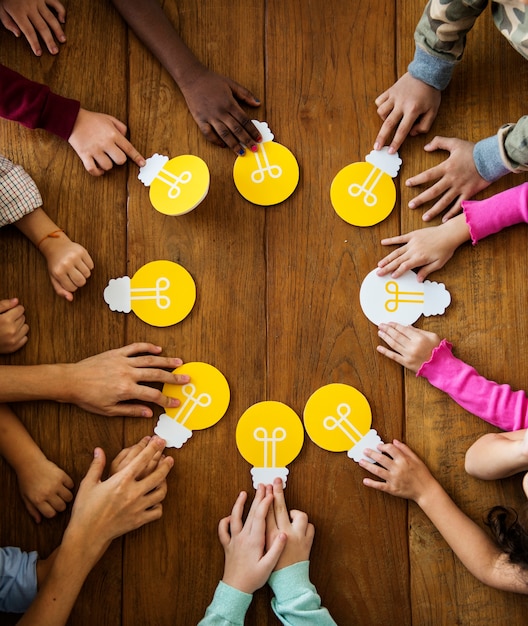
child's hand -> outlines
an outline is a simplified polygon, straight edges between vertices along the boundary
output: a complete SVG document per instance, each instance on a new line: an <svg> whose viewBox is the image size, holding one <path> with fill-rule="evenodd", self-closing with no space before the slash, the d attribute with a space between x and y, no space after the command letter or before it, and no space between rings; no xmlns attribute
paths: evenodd
<svg viewBox="0 0 528 626"><path fill-rule="evenodd" d="M384 122L379 132L374 145L375 149L379 149L385 146L393 132L396 130L388 151L397 151L408 135L415 136L419 134L428 132L438 112L441 101L441 92L434 88L406 73L391 87L375 100L378 114Z"/></svg>
<svg viewBox="0 0 528 626"><path fill-rule="evenodd" d="M278 533L266 550L266 517L273 499L273 495L270 486L259 485L245 522L242 522L243 508L248 495L244 492L240 493L234 505L230 516L222 519L219 524L218 530L219 538L225 553L225 562L223 582L245 593L251 594L265 584L278 561L286 543L287 538L285 533Z"/></svg>
<svg viewBox="0 0 528 626"><path fill-rule="evenodd" d="M282 482L281 478L275 478L273 486L273 504L269 509L266 522L266 545L271 547L279 534L287 534L287 543L274 569L276 571L296 563L308 560L313 542L315 530L313 524L309 523L307 514L298 510L293 510L289 513L285 502Z"/></svg>
<svg viewBox="0 0 528 626"><path fill-rule="evenodd" d="M29 326L25 323L24 306L20 305L17 298L0 300L0 353L5 354L14 352L22 347L27 342L28 338Z"/></svg>
<svg viewBox="0 0 528 626"><path fill-rule="evenodd" d="M40 451L31 458L27 458L16 469L17 476L21 495L27 509L35 521L39 524L43 516L50 519L58 513L65 510L67 505L73 498L72 490L74 486L72 479L54 463L48 460Z"/></svg>
<svg viewBox="0 0 528 626"><path fill-rule="evenodd" d="M450 155L444 162L421 173L407 180L405 185L412 187L429 183L434 183L430 188L420 194L409 203L409 207L413 209L437 198L441 197L431 208L424 213L423 220L428 221L452 205L441 220L446 221L461 211L461 202L469 199L482 190L488 187L491 183L482 178L478 172L475 165L473 155L474 143L454 138L436 137L424 147L425 151L432 152L439 149L449 151Z"/></svg>
<svg viewBox="0 0 528 626"><path fill-rule="evenodd" d="M0 20L6 29L11 32L17 37L24 34L34 54L40 56L42 51L39 41L40 36L51 54L57 54L59 50L55 40L64 43L66 38L61 26L65 22L66 10L59 0L0 0Z"/></svg>
<svg viewBox="0 0 528 626"><path fill-rule="evenodd" d="M251 150L261 138L260 133L237 102L241 101L253 107L259 106L259 102L252 93L231 79L217 74L203 67L200 74L194 72L191 83L187 85L180 83L180 87L187 103L189 109L198 126L208 141L223 147L227 146L233 150L235 154L240 155L244 145Z"/></svg>
<svg viewBox="0 0 528 626"><path fill-rule="evenodd" d="M365 455L375 461L375 464L363 459L359 461L360 466L384 482L377 481L370 478L363 478L363 484L374 489L388 493L395 496L412 500L419 504L420 498L437 482L431 474L426 466L416 454L405 444L395 439L393 443L377 445L378 451L368 449L364 450Z"/></svg>
<svg viewBox="0 0 528 626"><path fill-rule="evenodd" d="M391 273L392 277L397 278L409 270L420 267L416 277L420 283L431 273L443 267L452 256L459 245L470 238L469 231L463 215L456 219L435 227L425 228L402 235L381 240L382 245L401 245L401 247L395 250L379 261L377 274L381 276Z"/></svg>
<svg viewBox="0 0 528 626"><path fill-rule="evenodd" d="M122 450L118 454L110 465L109 476L117 473L131 463L147 446L152 438L149 436L145 436L136 444ZM149 459L148 463L138 478L141 479L149 475L157 468L160 461L164 458L163 451L159 450L153 457Z"/></svg>
<svg viewBox="0 0 528 626"><path fill-rule="evenodd" d="M73 294L76 290L84 285L90 276L94 266L92 259L84 247L70 240L62 231L59 236L46 238L39 244L39 249L46 258L51 282L57 294L63 297L69 301L73 301Z"/></svg>
<svg viewBox="0 0 528 626"><path fill-rule="evenodd" d="M378 330L378 336L393 349L390 350L383 346L377 346L377 351L394 361L416 373L424 363L430 359L433 351L441 342L440 338L434 333L416 328L412 326L405 326L395 322L390 322L387 324L380 324Z"/></svg>
<svg viewBox="0 0 528 626"><path fill-rule="evenodd" d="M127 126L114 117L102 113L92 112L81 108L68 141L81 159L86 170L94 176L99 176L112 168L114 164L124 164L128 156L139 168L145 164L145 160L126 138Z"/></svg>

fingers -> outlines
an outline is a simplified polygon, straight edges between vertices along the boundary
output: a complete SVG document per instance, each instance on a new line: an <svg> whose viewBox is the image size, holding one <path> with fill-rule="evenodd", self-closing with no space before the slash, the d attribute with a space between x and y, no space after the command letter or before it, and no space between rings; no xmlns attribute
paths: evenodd
<svg viewBox="0 0 528 626"><path fill-rule="evenodd" d="M112 463L112 468L118 468L125 461L129 462L133 459L143 450L144 450L151 438L150 436L145 436L137 443L129 447L125 448L118 453L114 459Z"/></svg>
<svg viewBox="0 0 528 626"><path fill-rule="evenodd" d="M91 464L82 482L90 483L93 485L97 483L101 480L102 475L106 462L106 457L103 449L98 447L94 451L94 456Z"/></svg>
<svg viewBox="0 0 528 626"><path fill-rule="evenodd" d="M283 486L282 480L280 478L276 478L273 483L273 509L277 527L281 530L287 529L290 525L290 518L287 507L285 502Z"/></svg>
<svg viewBox="0 0 528 626"><path fill-rule="evenodd" d="M225 525L225 520L229 520L228 524L228 528L227 532L229 532L229 526L230 524L231 534L237 534L242 531L243 526L242 519L244 507L245 503L247 499L247 493L243 490L238 496L233 506L232 511L230 517L222 519Z"/></svg>
<svg viewBox="0 0 528 626"><path fill-rule="evenodd" d="M166 444L166 441L157 436L153 436L147 444L131 462L124 468L121 471L132 476L135 480L141 475L152 460L156 459L160 459ZM155 487L159 481L160 475L164 478L169 471L170 467L166 469L165 473L161 472L158 474L159 466L156 471L142 479L148 492Z"/></svg>

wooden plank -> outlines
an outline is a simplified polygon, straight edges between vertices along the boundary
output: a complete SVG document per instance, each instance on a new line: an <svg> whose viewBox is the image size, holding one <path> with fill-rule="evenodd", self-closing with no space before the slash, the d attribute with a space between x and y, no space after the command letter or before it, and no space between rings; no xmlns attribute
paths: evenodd
<svg viewBox="0 0 528 626"><path fill-rule="evenodd" d="M292 198L267 212L267 299L269 368L267 398L284 401L301 415L308 397L321 386L335 381L355 386L370 400L375 426L386 440L401 435L403 411L402 374L376 355L377 328L366 319L359 306L359 286L379 258L379 240L398 227L397 211L383 223L370 228L353 227L340 219L330 204L330 187L333 177L347 164L363 160L372 148L378 124L373 101L384 85L394 81L394 2L370 4L330 0L324 3L269 2L267 32L268 120L278 141L289 147L298 157L302 180ZM311 574L325 604L338 624L381 624L410 623L408 574L406 504L370 491L362 485L363 471L344 454L330 453L315 446L306 435L304 449L291 468L287 491L289 506L307 511L316 527L316 539L311 559Z"/></svg>
<svg viewBox="0 0 528 626"><path fill-rule="evenodd" d="M197 287L197 302L189 317L175 326L163 329L149 328L133 317L127 319L127 337L142 335L164 347L166 353L191 361L204 361L217 367L228 379L233 397L228 412L215 427L195 433L182 449L167 451L175 458L175 467L169 478L169 495L164 503L164 519L126 538L124 570L124 624L193 624L201 619L223 572L223 552L217 538L218 520L228 514L240 489L251 490L249 467L237 451L234 437L237 420L248 405L264 398L266 369L265 304L264 210L246 204L234 187L232 172L235 154L207 143L194 122L177 87L145 49L132 38L130 49L130 124L140 150L147 156L157 152L172 157L182 154L194 154L206 160L212 177L208 196L195 211L180 217L166 217L156 212L149 203L148 192L137 179L137 170L131 168L129 178L128 268L131 273L147 261L166 258L182 264L194 277ZM187 44L204 64L264 96L264 58L260 42L264 16L264 2L231 2L228 11L218 3L198 3L186 1L165 4L165 10ZM127 442L152 431L153 423L127 421L124 434ZM236 40L247 40L244 46L234 45Z"/></svg>
<svg viewBox="0 0 528 626"><path fill-rule="evenodd" d="M17 364L76 360L122 344L124 337L124 321L110 312L103 303L102 294L108 276L121 275L125 270L123 257L114 253L125 244L125 170L119 169L100 179L94 179L84 169L80 160L67 143L42 131L30 131L11 122L0 121L1 151L27 169L39 186L46 211L72 238L85 246L93 257L96 268L88 284L76 294L71 305L54 294L42 257L15 228L3 229L0 262L2 269L2 296L17 295L25 307L30 330L29 343L12 357L2 357L2 362ZM35 59L24 40L17 40L2 32L3 62L28 77L47 84L56 92L81 100L84 107L126 119L125 82L125 30L118 16L101 0L92 3L69 2L66 31L68 40L56 58L44 53L41 59ZM102 444L110 458L122 447L122 419L109 420L91 415L75 407L44 402L15 406L16 411L45 453L71 475L77 487L91 460L93 448ZM35 526L18 497L14 476L9 467L2 463L1 478L4 496L13 505L3 507L3 517L0 529L2 545L19 545L25 549L37 549L45 558L59 542L68 518L68 513ZM71 619L77 625L99 623L119 623L121 611L121 546L117 541L85 585ZM105 595L105 603L93 602L93 598Z"/></svg>
<svg viewBox="0 0 528 626"><path fill-rule="evenodd" d="M469 244L460 249L446 267L431 276L431 280L444 282L452 295L452 304L443 317L422 319L416 325L446 337L454 344L455 354L473 365L485 376L523 389L526 356L511 349L523 340L525 319L523 303L518 291L523 279L522 263L513 263L513 255L524 255L526 230L522 227L508 231L479 244L475 250ZM447 153L427 154L421 148L435 135L457 137L474 141L493 135L502 123L516 120L524 113L522 87L526 82L527 64L498 33L487 10L470 34L465 55L444 95L438 118L428 135L408 140L401 152L404 163L400 180L402 203L402 233L423 227L422 210L409 211L406 204L418 193L403 186L404 179L439 163ZM494 428L468 414L442 393L408 373L405 378L406 406L406 440L425 461L459 506L480 524L490 506L498 503L520 506L525 500L517 478L487 484L468 477L464 471L464 451L482 434ZM410 545L413 624L434 624L523 623L523 597L499 592L483 585L467 572L419 509L413 505L410 509ZM413 54L412 33L422 10L422 2L410 0L399 3L398 39L401 43L397 74L402 75ZM524 181L524 176L508 176L480 194L481 199Z"/></svg>

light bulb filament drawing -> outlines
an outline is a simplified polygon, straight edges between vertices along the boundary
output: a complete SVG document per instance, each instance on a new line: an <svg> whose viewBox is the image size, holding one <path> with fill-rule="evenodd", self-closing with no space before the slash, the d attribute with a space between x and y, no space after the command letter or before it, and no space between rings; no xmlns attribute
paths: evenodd
<svg viewBox="0 0 528 626"><path fill-rule="evenodd" d="M400 291L397 281L388 281L385 285L385 291L389 294L395 296L385 301L385 308L388 312L392 313L398 310L399 304L401 303L424 304L424 291ZM400 296L416 296L413 298L403 298Z"/></svg>
<svg viewBox="0 0 528 626"><path fill-rule="evenodd" d="M263 427L256 427L253 433L253 436L255 440L263 443L263 467L276 467L276 453L277 443L283 441L286 437L286 430L280 426L273 429L271 436L268 433L267 429ZM271 465L270 462L269 457L271 457Z"/></svg>
<svg viewBox="0 0 528 626"><path fill-rule="evenodd" d="M254 153L255 159L257 163L258 169L254 170L251 175L251 180L256 184L264 183L266 171L271 178L280 178L282 175L282 168L278 165L270 165L269 160L264 145L260 144L260 150L262 151L265 167L263 167L259 156L259 152Z"/></svg>
<svg viewBox="0 0 528 626"><path fill-rule="evenodd" d="M159 309L167 309L171 306L171 301L169 297L161 294L169 289L170 285L170 281L165 277L159 277L156 281L155 287L147 288L140 287L130 289L130 300L155 300Z"/></svg>
<svg viewBox="0 0 528 626"><path fill-rule="evenodd" d="M178 198L181 192L180 184L188 184L192 179L192 173L189 171L184 171L179 176L167 170L162 168L156 176L157 179L169 186L168 197L172 199Z"/></svg>
<svg viewBox="0 0 528 626"><path fill-rule="evenodd" d="M339 416L339 419L333 416L327 416L323 421L323 425L326 430L331 431L337 428L355 445L364 435L347 419L351 412L351 407L346 403L342 403L337 406L337 412Z"/></svg>
<svg viewBox="0 0 528 626"><path fill-rule="evenodd" d="M182 393L186 398L174 417L175 421L179 422L180 424L184 425L194 411L198 406L202 407L206 407L210 405L212 401L211 395L203 392L196 396L196 387L191 382L182 387Z"/></svg>
<svg viewBox="0 0 528 626"><path fill-rule="evenodd" d="M351 197L358 197L364 194L363 202L366 206L371 207L376 205L378 201L377 197L373 192L381 177L385 173L380 169L374 166L362 184L354 183L350 184L348 188L348 192ZM377 176L371 183L371 180L377 172ZM366 186L370 184L370 187Z"/></svg>

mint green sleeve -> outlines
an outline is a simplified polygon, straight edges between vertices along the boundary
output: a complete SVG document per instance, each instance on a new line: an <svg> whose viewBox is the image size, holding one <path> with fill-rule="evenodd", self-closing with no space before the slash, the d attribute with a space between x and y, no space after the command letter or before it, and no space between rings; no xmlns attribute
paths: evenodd
<svg viewBox="0 0 528 626"><path fill-rule="evenodd" d="M281 622L287 626L337 626L335 622L326 608L321 606L321 599L309 578L309 561L303 561L272 573L268 582L275 595L271 602L273 610Z"/></svg>
<svg viewBox="0 0 528 626"><path fill-rule="evenodd" d="M212 601L206 611L204 618L199 622L198 626L243 626L245 616L252 599L252 595L238 590L220 581L217 587Z"/></svg>

